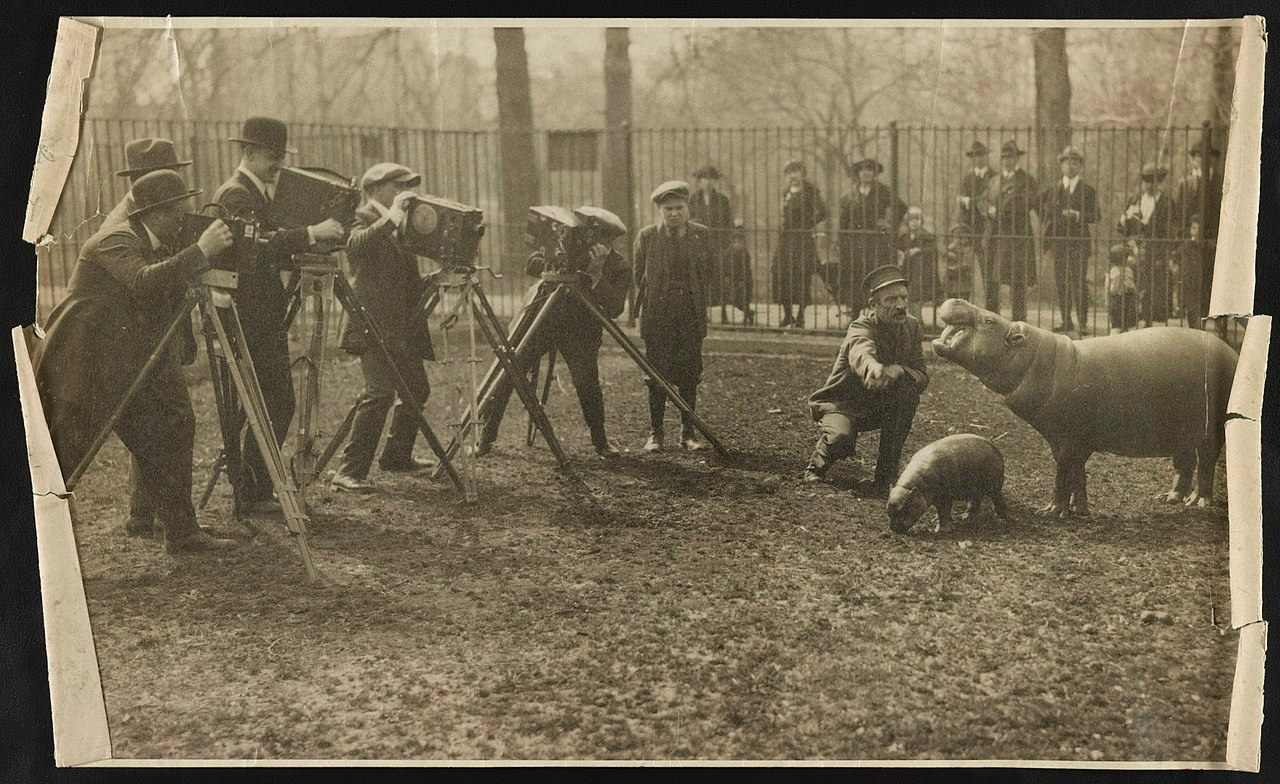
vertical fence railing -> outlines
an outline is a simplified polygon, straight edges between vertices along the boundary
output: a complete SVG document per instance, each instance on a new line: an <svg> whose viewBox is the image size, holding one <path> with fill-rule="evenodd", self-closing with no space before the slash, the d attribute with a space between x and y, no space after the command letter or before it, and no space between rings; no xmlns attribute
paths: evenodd
<svg viewBox="0 0 1280 784"><path fill-rule="evenodd" d="M913 274L912 297L928 332L938 331L937 307L945 297L958 294L984 305L987 275L1001 275L999 309L1011 317L1014 275L997 265L961 224L960 185L976 161L964 153L977 141L991 151L985 163L998 174L1002 144L1013 143L1024 153L1015 160L1036 183L1036 201L1063 181L1055 150L1040 150L1041 140L1067 137L1057 129L898 125L884 127L816 128L811 127L626 129L624 149L635 231L659 218L647 195L661 181L680 177L698 185L693 173L708 163L723 173L717 188L728 197L740 229L712 227L726 235L720 247L735 250L717 272L723 279L709 316L714 327L744 328L749 307L756 328L777 328L781 314L771 286L779 256L785 163L799 159L828 207L829 218L813 229L818 258L805 321L809 330L841 332L861 300L860 277L876 263L903 261ZM1103 335L1111 328L1115 280L1108 253L1115 244L1130 243L1139 325L1188 323L1204 311L1199 280L1210 261L1218 198L1200 199L1199 182L1220 190L1222 156L1189 157L1196 144L1211 150L1226 133L1207 124L1197 127L1127 128L1074 125L1068 135L1085 160L1080 180L1095 188L1099 217L1082 244L1085 329ZM529 281L523 278L524 259L504 258L508 235L524 228L503 224L500 138L493 132L297 123L290 126L291 164L325 167L355 177L377 161L397 160L424 174L423 190L481 207L489 218L478 261L503 276L487 283L497 310L512 316ZM228 140L240 130L236 121L127 120L95 118L85 121L82 153L75 159L50 231L57 241L39 247L39 313L44 318L62 298L80 248L127 190L127 180L112 173L125 168L124 146L131 139L154 135L174 139L182 158L194 161L184 173L208 197L236 169L239 151ZM568 206L603 203L606 133L593 131L534 131L541 201ZM1038 213L1031 232L996 233L993 240L1021 242L1027 322L1047 328L1062 327L1064 313L1058 289L1063 276L1062 238L1043 234L1047 216ZM875 220L845 220L860 208L855 164L869 157L884 166L878 180L896 197ZM1155 206L1158 228L1121 219L1134 202L1141 211L1142 167L1153 163L1168 170ZM920 229L913 237L896 205L921 213Z"/></svg>

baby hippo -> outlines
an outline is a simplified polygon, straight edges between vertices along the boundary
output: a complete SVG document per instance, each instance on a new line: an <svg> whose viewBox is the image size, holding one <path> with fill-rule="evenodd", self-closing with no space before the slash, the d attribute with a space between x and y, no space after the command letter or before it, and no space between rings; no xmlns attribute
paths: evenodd
<svg viewBox="0 0 1280 784"><path fill-rule="evenodd" d="M891 531L904 534L920 519L930 506L936 507L939 519L939 531L946 531L951 529L951 508L953 501L966 500L971 504L964 518L978 514L983 497L991 497L997 516L1007 520L1007 510L1003 498L1004 462L1001 453L990 440L973 434L960 434L945 437L926 446L912 457L889 494L887 506Z"/></svg>

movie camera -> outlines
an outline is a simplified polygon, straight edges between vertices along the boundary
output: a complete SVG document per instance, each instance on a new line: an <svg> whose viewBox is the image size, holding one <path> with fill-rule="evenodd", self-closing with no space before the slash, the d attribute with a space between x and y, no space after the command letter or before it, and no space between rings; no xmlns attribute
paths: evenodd
<svg viewBox="0 0 1280 784"><path fill-rule="evenodd" d="M611 246L614 240L627 232L626 226L616 214L601 208L585 206L571 210L557 206L536 206L530 208L524 235L525 241L532 250L539 251L546 258L546 269L553 271L586 271L591 261L589 250L597 244Z"/></svg>
<svg viewBox="0 0 1280 784"><path fill-rule="evenodd" d="M485 232L483 210L441 197L422 195L416 195L405 204L406 220L400 234L401 243L413 253L431 258L447 271L464 271L473 269L479 249L479 243Z"/></svg>

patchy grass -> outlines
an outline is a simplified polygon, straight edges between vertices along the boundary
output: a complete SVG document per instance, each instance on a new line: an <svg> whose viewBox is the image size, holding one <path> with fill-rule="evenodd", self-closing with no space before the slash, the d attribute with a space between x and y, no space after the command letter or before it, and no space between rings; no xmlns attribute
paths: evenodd
<svg viewBox="0 0 1280 784"><path fill-rule="evenodd" d="M1237 635L1211 621L1228 619L1227 522L1223 512L1167 507L1152 499L1171 479L1170 462L1095 456L1089 467L1093 520L1044 523L1030 511L1052 491L1052 464L1046 443L967 373L935 362L906 454L950 432L995 436L1006 457L1012 524L984 518L945 535L891 535L882 502L857 498L848 489L874 459L876 436L864 437L858 460L837 467L831 485L805 487L798 480L817 432L802 403L829 370L829 357L708 356L700 412L740 458L732 465L680 452L642 454L647 416L639 373L617 350L601 357L610 431L632 451L611 465L594 459L571 388L553 394L550 414L574 460L575 479L558 475L547 449L524 447L524 415L514 400L497 451L481 465L481 503L465 506L446 483L374 474L383 491L366 499L315 488L310 543L327 584L309 587L287 535L262 535L230 555L173 559L155 542L123 537L127 455L114 438L80 487L77 530L115 754L120 757L255 758L824 758L1223 759ZM339 361L328 374L323 421L334 427L360 387L357 365ZM217 449L209 385L193 386L199 420L196 483L202 486ZM437 366L430 416L443 437L458 390ZM249 536L229 515L229 495L223 486L204 521L223 535Z"/></svg>

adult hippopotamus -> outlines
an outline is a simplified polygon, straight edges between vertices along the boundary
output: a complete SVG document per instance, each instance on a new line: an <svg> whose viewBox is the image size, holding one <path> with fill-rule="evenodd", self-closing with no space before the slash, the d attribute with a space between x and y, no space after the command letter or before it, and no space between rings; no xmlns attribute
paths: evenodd
<svg viewBox="0 0 1280 784"><path fill-rule="evenodd" d="M1224 439L1227 404L1238 356L1217 336L1191 328L1159 327L1075 341L1023 322L1013 322L958 298L944 301L937 314L947 327L932 343L935 354L974 373L985 386L1002 395L1009 408L1047 438L1057 466L1054 499L1040 512L1064 516L1088 514L1085 465L1095 451L1131 457L1171 456L1176 470L1173 488L1162 498L1171 503L1205 506L1211 504L1215 468ZM1194 492L1191 483L1198 468L1198 479Z"/></svg>

